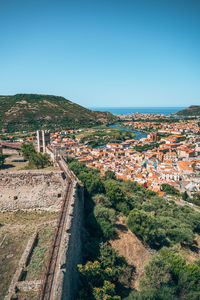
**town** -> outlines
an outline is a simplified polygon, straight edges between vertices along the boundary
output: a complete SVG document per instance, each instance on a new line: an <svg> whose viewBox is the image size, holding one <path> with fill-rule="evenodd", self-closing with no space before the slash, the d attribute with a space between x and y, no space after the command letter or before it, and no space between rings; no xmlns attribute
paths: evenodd
<svg viewBox="0 0 200 300"><path fill-rule="evenodd" d="M177 120L164 116L164 121L162 115L130 114L132 115L120 115L118 116L124 129L128 128L133 130L147 132L146 137L139 139L129 139L122 142L108 142L102 146L93 148L86 142L81 142L82 137L84 137L84 129L76 130L64 130L60 132L51 133L49 140L50 147L55 151L61 151L63 155L74 158L90 167L98 169L103 177L107 170L113 171L118 179L135 181L149 189L163 195L162 185L167 183L173 186L181 192L186 191L190 196L200 191L200 129L198 120ZM14 142L22 143L25 141L37 143L35 135L17 139ZM11 135L7 138L13 140ZM158 122L159 118L163 122ZM73 138L68 137L73 135ZM141 119L146 121L139 121Z"/></svg>

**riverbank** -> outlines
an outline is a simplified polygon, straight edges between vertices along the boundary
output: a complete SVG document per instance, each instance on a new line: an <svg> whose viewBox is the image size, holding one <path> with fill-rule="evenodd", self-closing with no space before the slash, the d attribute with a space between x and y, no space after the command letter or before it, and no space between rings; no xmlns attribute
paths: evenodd
<svg viewBox="0 0 200 300"><path fill-rule="evenodd" d="M80 133L78 135L79 142L85 144L92 146L94 148L104 146L108 143L119 143L123 142L127 140L134 139L135 137L135 133L130 130L125 130L122 128L113 127L107 126L102 128L102 126L98 126L100 127L90 128L84 130Z"/></svg>
<svg viewBox="0 0 200 300"><path fill-rule="evenodd" d="M110 125L107 127L112 128L119 129L134 133L135 135L134 139L136 140L140 140L142 138L147 138L147 134L146 132L133 130L129 128L120 126L116 124L112 124L114 125Z"/></svg>

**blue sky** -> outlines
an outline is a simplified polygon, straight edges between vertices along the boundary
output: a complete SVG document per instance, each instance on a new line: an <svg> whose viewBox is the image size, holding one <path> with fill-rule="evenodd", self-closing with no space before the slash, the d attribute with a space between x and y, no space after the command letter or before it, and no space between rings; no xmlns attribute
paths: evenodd
<svg viewBox="0 0 200 300"><path fill-rule="evenodd" d="M194 0L64 0L0 0L0 94L4 95L20 93L36 93L60 95L84 106L119 106L186 106L200 103L200 0Z"/></svg>

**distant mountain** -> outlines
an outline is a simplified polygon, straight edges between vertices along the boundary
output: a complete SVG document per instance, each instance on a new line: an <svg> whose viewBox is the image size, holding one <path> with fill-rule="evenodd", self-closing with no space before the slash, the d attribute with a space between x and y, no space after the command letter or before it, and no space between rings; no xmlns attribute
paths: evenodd
<svg viewBox="0 0 200 300"><path fill-rule="evenodd" d="M200 116L200 106L196 105L192 105L187 108L176 113L176 115L187 116Z"/></svg>
<svg viewBox="0 0 200 300"><path fill-rule="evenodd" d="M108 124L112 123L116 120L115 116L108 112L93 111L85 108L71 101L59 96L32 94L17 94L13 96L0 96L0 131L10 132L19 131L32 131L40 128L53 130L60 129L70 129L101 124Z"/></svg>

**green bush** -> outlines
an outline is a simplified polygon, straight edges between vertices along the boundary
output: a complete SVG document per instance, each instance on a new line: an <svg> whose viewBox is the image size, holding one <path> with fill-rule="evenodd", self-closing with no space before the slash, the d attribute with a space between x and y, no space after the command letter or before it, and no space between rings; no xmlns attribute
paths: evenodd
<svg viewBox="0 0 200 300"><path fill-rule="evenodd" d="M105 207L106 207L110 208L112 205L112 204L107 198L104 194L95 194L92 199L94 200L92 201L96 202L94 203L98 205L99 204Z"/></svg>
<svg viewBox="0 0 200 300"><path fill-rule="evenodd" d="M167 194L171 195L175 195L180 196L180 194L179 190L178 190L171 185L167 184L162 184L161 186L161 190L163 191Z"/></svg>
<svg viewBox="0 0 200 300"><path fill-rule="evenodd" d="M50 157L48 154L44 153L37 153L34 147L33 143L27 142L29 143L22 143L21 152L24 157L24 158L29 160L29 168L35 168L33 167L39 168L43 168L50 165Z"/></svg>
<svg viewBox="0 0 200 300"><path fill-rule="evenodd" d="M125 194L121 188L119 186L117 182L111 179L107 180L104 183L106 194L106 196L112 204L114 208L118 202L126 200L125 199Z"/></svg>
<svg viewBox="0 0 200 300"><path fill-rule="evenodd" d="M96 205L94 209L94 214L97 219L103 219L113 224L116 222L118 218L117 219L116 211L113 209L101 206L102 205Z"/></svg>
<svg viewBox="0 0 200 300"><path fill-rule="evenodd" d="M145 272L143 277L140 282L140 291L131 293L127 299L128 300L141 300L146 299L152 300L156 299L160 300L164 299L168 300L169 299L188 299L198 300L200 295L200 267L194 264L186 264L185 260L175 253L175 250L163 248L150 262L145 268Z"/></svg>
<svg viewBox="0 0 200 300"><path fill-rule="evenodd" d="M0 168L3 168L5 161L5 155L1 154L0 155Z"/></svg>

